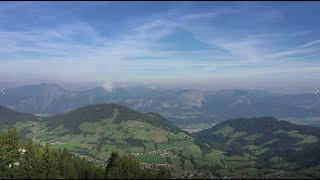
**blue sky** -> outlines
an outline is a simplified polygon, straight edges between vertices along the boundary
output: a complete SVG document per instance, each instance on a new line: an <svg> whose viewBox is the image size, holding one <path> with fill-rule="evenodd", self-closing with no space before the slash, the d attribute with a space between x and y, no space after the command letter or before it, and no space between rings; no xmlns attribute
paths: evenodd
<svg viewBox="0 0 320 180"><path fill-rule="evenodd" d="M320 87L320 2L315 2L1 2L0 11L0 83L36 83L40 82L69 83L123 84L132 83L152 84L163 87L174 87L212 89L226 89L230 88L245 89L262 89L274 91L297 92L312 92L315 87Z"/></svg>

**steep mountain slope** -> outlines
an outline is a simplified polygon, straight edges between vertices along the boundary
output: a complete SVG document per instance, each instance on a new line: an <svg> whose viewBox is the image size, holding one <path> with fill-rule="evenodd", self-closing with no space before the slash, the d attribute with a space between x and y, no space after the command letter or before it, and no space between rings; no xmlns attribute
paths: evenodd
<svg viewBox="0 0 320 180"><path fill-rule="evenodd" d="M63 112L65 108L68 108L63 104L67 104L69 98L75 95L75 94L71 92L66 90L59 86L54 84L43 84L37 85L32 85L24 86L19 88L15 88L7 89L6 95L0 97L0 104L21 112L36 113L54 113L58 111Z"/></svg>

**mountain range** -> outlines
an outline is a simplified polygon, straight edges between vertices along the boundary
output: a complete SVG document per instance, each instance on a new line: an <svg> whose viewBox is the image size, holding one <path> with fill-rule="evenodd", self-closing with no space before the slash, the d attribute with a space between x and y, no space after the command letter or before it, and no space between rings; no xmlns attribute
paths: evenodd
<svg viewBox="0 0 320 180"><path fill-rule="evenodd" d="M310 94L295 94L287 95L271 93L263 91L246 90L248 91L234 90L205 91L194 89L185 89L157 90L145 87L116 88L111 91L107 91L102 87L98 87L83 91L71 91L54 84L41 84L39 85L31 85L15 88L7 89L5 95L0 95L0 104L20 112L47 114L57 114L67 112L86 105L105 103L114 103L121 104L142 112L154 112L161 113L170 120L174 122L174 118L165 115L168 113L200 112L204 117L198 118L204 121L208 121L214 116L223 119L227 119L241 117L273 116L279 118L283 118L292 117L296 118L315 117L320 117L320 95Z"/></svg>

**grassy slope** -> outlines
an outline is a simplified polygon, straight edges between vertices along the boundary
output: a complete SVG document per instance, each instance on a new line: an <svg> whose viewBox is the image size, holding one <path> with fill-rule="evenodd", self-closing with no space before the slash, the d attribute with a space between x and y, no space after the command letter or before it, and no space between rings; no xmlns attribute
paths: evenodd
<svg viewBox="0 0 320 180"><path fill-rule="evenodd" d="M173 125L163 117L155 113L143 113L137 112L123 106L112 104L102 104L100 105L93 105L78 109L65 114L49 117L43 122L36 122L18 123L17 126L26 132L24 136L34 138L41 142L48 141L52 143L58 148L67 148L74 151L102 159L108 158L111 152L115 149L123 153L131 154L137 157L141 162L163 164L170 164L179 169L192 169L195 167L190 165L190 157L194 155L195 159L201 159L201 148L194 142L194 138L188 134ZM182 166L181 158L186 159L186 163Z"/></svg>
<svg viewBox="0 0 320 180"><path fill-rule="evenodd" d="M123 153L131 154L137 157L141 162L163 164L169 164L176 169L193 170L194 168L203 169L209 168L223 177L223 175L238 177L255 177L274 173L283 168L288 172L287 176L294 177L298 176L317 177L317 164L318 158L317 153L319 140L317 129L280 122L272 118L262 118L248 120L244 119L227 121L217 125L210 129L200 132L193 136L178 129L160 115L153 113L139 113L118 105L110 104L108 105L94 105L79 109L63 115L53 116L46 119L49 121L29 121L17 123L16 126L23 131L24 136L42 142L47 141L54 143L54 147L64 147L77 152L102 159L107 158L111 151L116 149ZM302 157L306 159L314 159L316 162L304 162L312 166L303 168L298 164L291 162L285 157L280 157L281 153L294 152L298 154L306 151L307 155ZM284 151L275 151L278 147L283 147L286 142L290 146ZM200 144L194 142L200 140ZM203 145L208 148L203 149Z"/></svg>
<svg viewBox="0 0 320 180"><path fill-rule="evenodd" d="M230 170L237 175L241 174L246 177L256 174L258 169L267 169L272 167L274 169L283 169L289 171L294 171L291 174L299 169L304 172L308 172L309 171L303 171L304 167L312 167L320 164L320 156L316 153L320 148L320 141L319 128L317 128L306 126L301 126L282 121L278 121L273 118L268 117L264 118L240 119L229 120L219 124L207 130L196 133L196 136L206 142L210 142L214 144L218 144L226 152L221 162L225 168ZM309 172L309 176L314 177L315 172L313 170L313 175Z"/></svg>

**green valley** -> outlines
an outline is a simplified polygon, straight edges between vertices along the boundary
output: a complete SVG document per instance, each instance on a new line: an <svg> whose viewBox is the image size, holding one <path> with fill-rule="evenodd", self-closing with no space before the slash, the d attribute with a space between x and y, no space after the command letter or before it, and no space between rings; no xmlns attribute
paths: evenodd
<svg viewBox="0 0 320 180"><path fill-rule="evenodd" d="M179 178L187 177L198 178L258 178L302 177L319 178L318 169L320 157L317 153L320 148L320 139L319 128L293 124L285 121L279 121L271 117L227 120L212 127L193 134L189 133L178 128L161 115L154 113L142 113L118 104L98 104L83 107L63 114L32 119L17 119L8 125L3 125L2 131L11 125L19 129L21 136L25 139L29 138L38 144L44 144L48 143L56 149L66 149L73 153L86 158L95 163L105 165L113 151L117 151L123 155L128 155L136 158L144 168L156 169L163 167L171 170L173 176ZM25 115L29 118L30 114Z"/></svg>
<svg viewBox="0 0 320 180"><path fill-rule="evenodd" d="M52 116L43 121L29 121L16 123L15 125L22 133L23 137L30 138L39 143L44 143L47 141L57 148L66 148L71 151L91 157L99 161L103 161L107 159L113 150L116 150L123 154L130 154L136 157L140 162L160 164L177 169L183 169L194 170L194 165L191 161L191 157L200 162L202 155L201 149L195 142L195 138L183 131L177 128L160 115L152 113L144 113L137 112L123 106L112 104L106 104L102 105L94 105L81 108L63 115ZM84 111L87 117L81 116ZM91 118L89 115L92 110Z"/></svg>

